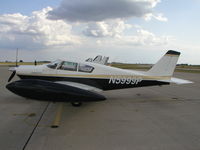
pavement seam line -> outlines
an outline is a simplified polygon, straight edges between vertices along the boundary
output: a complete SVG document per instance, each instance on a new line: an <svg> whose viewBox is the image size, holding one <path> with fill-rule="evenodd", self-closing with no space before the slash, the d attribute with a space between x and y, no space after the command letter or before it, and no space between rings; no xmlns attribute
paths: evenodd
<svg viewBox="0 0 200 150"><path fill-rule="evenodd" d="M25 149L29 142L31 138L39 124L39 123L47 110L50 103L49 101L48 104L46 106L39 119L37 122L37 123L33 129L25 144L26 145L24 145L22 150L26 150Z"/></svg>

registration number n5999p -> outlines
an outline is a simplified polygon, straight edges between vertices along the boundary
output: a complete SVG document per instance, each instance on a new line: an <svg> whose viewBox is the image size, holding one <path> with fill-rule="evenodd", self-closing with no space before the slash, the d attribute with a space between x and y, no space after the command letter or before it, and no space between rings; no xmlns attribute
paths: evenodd
<svg viewBox="0 0 200 150"><path fill-rule="evenodd" d="M136 85L143 80L142 79L141 77L129 76L128 77L124 76L111 76L109 80L109 84L130 84L134 85L135 84Z"/></svg>

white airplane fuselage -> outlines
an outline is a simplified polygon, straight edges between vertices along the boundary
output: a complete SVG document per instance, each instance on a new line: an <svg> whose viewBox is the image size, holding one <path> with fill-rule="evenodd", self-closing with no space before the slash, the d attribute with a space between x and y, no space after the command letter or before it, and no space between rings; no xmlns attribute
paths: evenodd
<svg viewBox="0 0 200 150"><path fill-rule="evenodd" d="M17 74L21 80L10 83L6 86L9 90L18 95L29 98L41 100L53 100L57 99L63 101L70 101L74 102L79 101L97 101L107 99L102 95L96 93L103 90L109 90L140 87L147 86L163 85L170 84L171 82L179 84L191 83L190 81L174 78L172 76L176 66L180 53L172 50L169 50L150 70L146 71L138 71L122 69L117 68L100 64L93 62L85 62L63 61L56 61L49 64L45 64L36 66L21 66L11 69L12 73L8 81L11 81L15 74Z"/></svg>
<svg viewBox="0 0 200 150"><path fill-rule="evenodd" d="M51 81L56 82L75 82L81 84L85 84L89 86L93 86L100 89L105 90L109 90L126 88L130 88L144 86L160 85L165 84L170 84L165 82L159 81L158 80L166 79L170 79L170 77L164 76L150 76L145 74L145 72L128 70L97 64L88 62L84 62L85 65L88 65L94 67L94 69L91 73L79 72L78 69L73 71L59 69L58 67L54 69L47 67L47 65L31 66L21 66L16 69L16 74L22 79L38 79Z"/></svg>

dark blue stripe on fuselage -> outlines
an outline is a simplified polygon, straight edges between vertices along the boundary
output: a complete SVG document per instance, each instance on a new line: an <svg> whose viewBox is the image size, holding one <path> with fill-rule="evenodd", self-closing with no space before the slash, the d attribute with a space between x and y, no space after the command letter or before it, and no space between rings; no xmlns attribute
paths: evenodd
<svg viewBox="0 0 200 150"><path fill-rule="evenodd" d="M120 84L113 83L109 83L109 80L111 79L94 78L90 78L72 77L67 77L43 76L37 76L21 75L17 75L22 79L37 79L51 81L53 82L58 81L67 81L79 83L88 85L93 86L100 89L105 90L123 89L126 88L133 88L147 86L165 85L168 85L169 83L170 82L165 82L154 80L143 80L140 82L136 84L124 84L118 83Z"/></svg>

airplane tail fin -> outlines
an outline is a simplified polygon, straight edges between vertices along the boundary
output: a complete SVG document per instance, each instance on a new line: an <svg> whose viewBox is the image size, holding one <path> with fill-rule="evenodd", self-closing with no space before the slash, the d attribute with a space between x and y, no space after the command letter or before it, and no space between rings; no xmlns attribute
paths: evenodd
<svg viewBox="0 0 200 150"><path fill-rule="evenodd" d="M173 75L178 59L180 55L180 52L175 51L171 50L169 50L153 67L148 71L146 72L150 75L157 76L166 76L171 77Z"/></svg>

